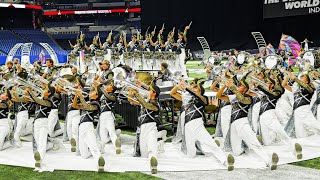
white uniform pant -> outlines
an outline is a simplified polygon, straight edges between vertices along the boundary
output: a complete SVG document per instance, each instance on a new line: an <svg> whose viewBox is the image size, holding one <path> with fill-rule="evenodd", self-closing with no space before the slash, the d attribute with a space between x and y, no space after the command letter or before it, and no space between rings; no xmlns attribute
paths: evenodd
<svg viewBox="0 0 320 180"><path fill-rule="evenodd" d="M320 104L317 108L317 121L319 121L320 123Z"/></svg>
<svg viewBox="0 0 320 180"><path fill-rule="evenodd" d="M48 119L46 118L39 118L34 121L34 138L37 145L37 150L39 153L42 160L46 157L45 156L47 150L52 148L52 143L49 143L47 139L48 137Z"/></svg>
<svg viewBox="0 0 320 180"><path fill-rule="evenodd" d="M269 162L269 157L267 153L263 148L259 141L257 140L256 135L249 124L247 117L243 118L241 118L235 121L231 124L231 137L230 135L232 149L235 156L238 156L244 152L244 150L242 147L242 141L243 141L247 144L248 148L252 150L258 155L267 163Z"/></svg>
<svg viewBox="0 0 320 180"><path fill-rule="evenodd" d="M285 127L291 116L293 112L293 107L291 106L290 99L291 92L285 92L280 98L277 103L276 106L275 111L278 118L278 119L283 127Z"/></svg>
<svg viewBox="0 0 320 180"><path fill-rule="evenodd" d="M181 49L181 54L178 55L177 57L178 57L176 61L176 66L179 71L181 71L182 75L184 75L184 77L188 77L187 74L186 68L185 61L186 56L185 49Z"/></svg>
<svg viewBox="0 0 320 180"><path fill-rule="evenodd" d="M225 139L227 134L229 130L231 118L231 113L232 107L231 105L227 105L221 108L221 126L223 137L223 139Z"/></svg>
<svg viewBox="0 0 320 180"><path fill-rule="evenodd" d="M67 113L67 133L70 141L72 139L70 138L75 138L75 139L77 143L78 138L79 126L81 116L80 115L80 111L78 110L72 110Z"/></svg>
<svg viewBox="0 0 320 180"><path fill-rule="evenodd" d="M124 59L123 55L124 57L123 53L122 55L119 55L119 61L115 63L118 64L115 66L118 66L120 64L125 65Z"/></svg>
<svg viewBox="0 0 320 180"><path fill-rule="evenodd" d="M196 148L195 144L197 140L198 141L200 142L201 149L203 150L205 154L210 153L214 155L222 164L226 162L226 156L224 152L217 145L206 129L205 129L202 118L198 118L186 123L185 128L185 136L187 151L187 155L192 158L196 156Z"/></svg>
<svg viewBox="0 0 320 180"><path fill-rule="evenodd" d="M23 135L27 135L32 133L33 118L30 118L29 120L29 115L27 110L23 111L21 111L17 113L16 126L15 132L14 133L14 137L15 141L20 141L20 136Z"/></svg>
<svg viewBox="0 0 320 180"><path fill-rule="evenodd" d="M117 137L115 129L114 119L115 121L114 115L111 111L107 111L102 113L101 114L99 118L100 124L99 135L100 133L101 143L104 145L110 141L110 139L115 147L115 144Z"/></svg>
<svg viewBox="0 0 320 180"><path fill-rule="evenodd" d="M178 70L177 66L176 68L175 59L171 60L168 60L168 69L171 70L169 71L173 73L177 71Z"/></svg>
<svg viewBox="0 0 320 180"><path fill-rule="evenodd" d="M260 115L259 116L260 110L261 102L258 102L254 104L252 108L252 126L255 133L257 133L258 129L258 122Z"/></svg>
<svg viewBox="0 0 320 180"><path fill-rule="evenodd" d="M276 139L278 136L286 144L290 146L290 148L293 147L290 138L285 131L281 125L276 115L275 110L276 109L270 109L272 110L268 110L261 115L260 117L260 121L262 137L265 146L266 145L267 146L272 144Z"/></svg>
<svg viewBox="0 0 320 180"><path fill-rule="evenodd" d="M84 122L80 124L79 129L79 147L80 153L82 158L88 158L92 155L94 159L99 159L99 158L101 155L101 153L98 147L97 141L93 124L92 122Z"/></svg>
<svg viewBox="0 0 320 180"><path fill-rule="evenodd" d="M312 113L310 109L310 105L303 105L294 110L294 115L296 138L301 138L309 136L320 132L320 121L317 121Z"/></svg>
<svg viewBox="0 0 320 180"><path fill-rule="evenodd" d="M149 157L149 159L153 156L157 158L158 152L158 132L155 121L150 123L146 123L141 125L140 130L140 148L141 156L144 157Z"/></svg>
<svg viewBox="0 0 320 180"><path fill-rule="evenodd" d="M8 141L5 142L6 137L9 136L10 132L10 128L9 121L11 121L7 118L3 118L5 119L0 119L0 150L3 150L11 146L10 142Z"/></svg>
<svg viewBox="0 0 320 180"><path fill-rule="evenodd" d="M58 109L52 109L49 114L48 119L48 132L50 137L55 137L54 130L55 126L57 123L59 119L58 113Z"/></svg>
<svg viewBox="0 0 320 180"><path fill-rule="evenodd" d="M153 66L153 60L151 59L143 59L143 64L142 62L143 70L152 70Z"/></svg>

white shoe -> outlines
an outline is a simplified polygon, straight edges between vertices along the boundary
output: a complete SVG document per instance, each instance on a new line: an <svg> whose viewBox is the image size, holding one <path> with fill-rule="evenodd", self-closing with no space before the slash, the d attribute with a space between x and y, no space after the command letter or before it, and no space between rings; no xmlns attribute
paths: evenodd
<svg viewBox="0 0 320 180"><path fill-rule="evenodd" d="M276 170L277 168L277 163L279 162L279 158L277 154L275 153L273 153L271 157L271 159L269 165L270 169L272 170Z"/></svg>

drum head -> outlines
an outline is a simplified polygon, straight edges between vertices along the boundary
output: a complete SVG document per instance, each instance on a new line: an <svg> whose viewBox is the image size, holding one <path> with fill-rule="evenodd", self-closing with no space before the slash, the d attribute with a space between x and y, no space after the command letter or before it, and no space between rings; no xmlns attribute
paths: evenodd
<svg viewBox="0 0 320 180"><path fill-rule="evenodd" d="M276 56L268 56L265 61L265 64L267 69L271 69L275 68L278 62L278 57Z"/></svg>
<svg viewBox="0 0 320 180"><path fill-rule="evenodd" d="M308 51L304 54L303 59L306 59L310 61L310 65L313 66L314 66L315 58L312 52L310 51Z"/></svg>
<svg viewBox="0 0 320 180"><path fill-rule="evenodd" d="M215 58L211 56L208 60L208 61L210 64L214 64L215 62Z"/></svg>
<svg viewBox="0 0 320 180"><path fill-rule="evenodd" d="M246 55L244 54L239 54L237 58L237 59L238 64L243 64L244 63L246 59Z"/></svg>

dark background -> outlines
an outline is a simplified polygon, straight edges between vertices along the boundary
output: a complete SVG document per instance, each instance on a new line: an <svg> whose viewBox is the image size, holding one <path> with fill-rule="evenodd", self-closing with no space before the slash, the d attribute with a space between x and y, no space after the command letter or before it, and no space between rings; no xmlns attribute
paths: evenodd
<svg viewBox="0 0 320 180"><path fill-rule="evenodd" d="M305 37L314 42L311 46L320 46L320 15L310 15L267 19L263 19L263 0L175 0L141 0L142 14L142 28L144 32L150 25L152 30L156 24L158 31L164 22L166 28L165 36L175 25L177 29L181 26L181 30L192 21L192 25L188 35L189 40L188 47L194 50L202 49L196 37L200 36L204 36L210 44L212 50L222 50L234 48L242 50L245 49L257 49L257 46L251 34L252 31L260 31L263 35L267 43L271 43L277 49L282 33L290 35L299 41L303 41Z"/></svg>

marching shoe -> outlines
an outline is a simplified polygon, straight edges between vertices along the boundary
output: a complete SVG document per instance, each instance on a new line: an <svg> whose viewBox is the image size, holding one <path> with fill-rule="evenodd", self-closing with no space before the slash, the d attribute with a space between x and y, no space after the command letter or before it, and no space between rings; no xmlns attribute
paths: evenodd
<svg viewBox="0 0 320 180"><path fill-rule="evenodd" d="M216 143L218 147L220 147L220 143L219 140L215 139L215 143Z"/></svg>
<svg viewBox="0 0 320 180"><path fill-rule="evenodd" d="M121 142L119 138L117 138L115 143L116 149L116 154L120 154L121 152Z"/></svg>
<svg viewBox="0 0 320 180"><path fill-rule="evenodd" d="M302 159L303 155L302 154L302 147L299 143L295 143L295 147L296 155L297 159Z"/></svg>
<svg viewBox="0 0 320 180"><path fill-rule="evenodd" d="M228 171L230 171L234 170L234 164L235 160L233 156L230 154L229 154L227 158L227 165Z"/></svg>
<svg viewBox="0 0 320 180"><path fill-rule="evenodd" d="M157 174L157 170L158 162L157 160L153 155L150 160L151 172L153 174Z"/></svg>
<svg viewBox="0 0 320 180"><path fill-rule="evenodd" d="M38 151L37 150L34 154L35 164L35 168L41 168L41 157Z"/></svg>
<svg viewBox="0 0 320 180"><path fill-rule="evenodd" d="M98 172L104 172L105 161L103 157L104 156L100 156L100 158L98 160Z"/></svg>
<svg viewBox="0 0 320 180"><path fill-rule="evenodd" d="M277 163L279 162L279 158L277 154L275 153L273 153L271 159L271 161L270 166L271 164L270 169L272 170L276 170L277 168Z"/></svg>
<svg viewBox="0 0 320 180"><path fill-rule="evenodd" d="M70 142L71 144L71 152L76 152L76 142L74 138L71 138Z"/></svg>

